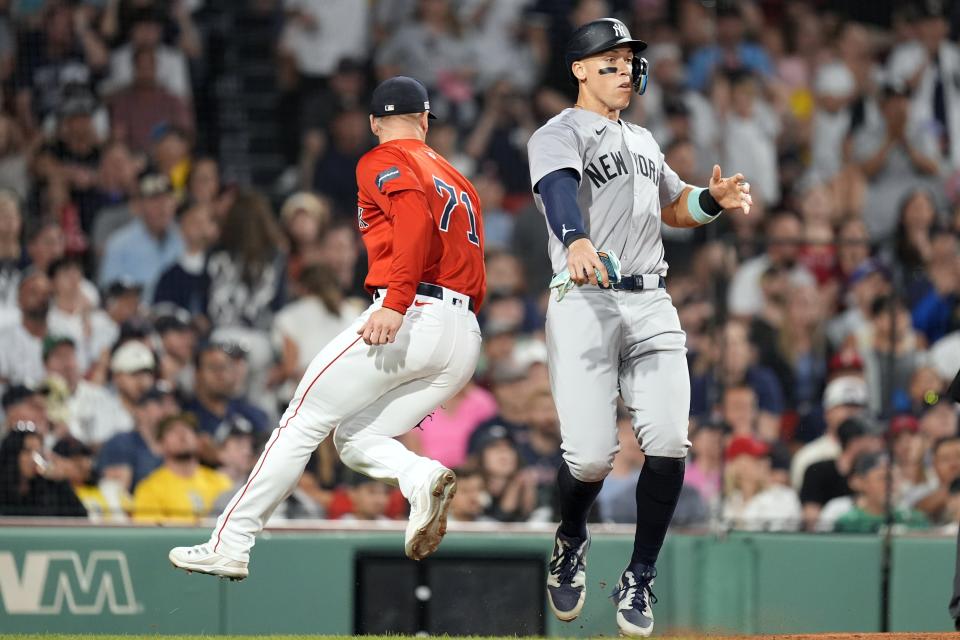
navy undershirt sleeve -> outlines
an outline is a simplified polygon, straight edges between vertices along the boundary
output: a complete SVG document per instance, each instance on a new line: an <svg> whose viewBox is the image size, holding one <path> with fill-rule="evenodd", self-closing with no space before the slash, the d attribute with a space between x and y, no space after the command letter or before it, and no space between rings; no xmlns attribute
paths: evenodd
<svg viewBox="0 0 960 640"><path fill-rule="evenodd" d="M554 234L565 246L569 246L574 240L587 237L582 215L577 202L577 194L579 187L579 175L574 169L566 168L554 171L546 175L537 183L536 188L541 196L549 225Z"/></svg>

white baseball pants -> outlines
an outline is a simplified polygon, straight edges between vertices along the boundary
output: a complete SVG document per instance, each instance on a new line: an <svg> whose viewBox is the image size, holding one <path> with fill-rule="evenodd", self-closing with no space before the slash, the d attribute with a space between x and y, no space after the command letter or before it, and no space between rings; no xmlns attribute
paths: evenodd
<svg viewBox="0 0 960 640"><path fill-rule="evenodd" d="M635 434L646 455L679 458L684 458L690 445L687 434L690 399L690 384L686 357L685 336L670 297L663 288L644 291L612 291L586 285L572 289L559 303L551 296L546 317L546 331L550 381L560 420L563 455L573 477L584 482L598 482L608 475L619 447L616 424L617 395L621 396L631 415Z"/></svg>
<svg viewBox="0 0 960 640"><path fill-rule="evenodd" d="M481 336L476 317L468 308L467 297L444 288L444 300L418 295L406 314L394 343L381 346L367 346L357 332L373 311L381 308L382 295L348 328L338 335L313 359L245 485L234 496L218 520L210 541L215 551L231 559L247 562L256 537L275 509L295 487L313 450L335 430L335 443L343 462L354 470L395 485L408 497L440 463L414 454L393 438L409 431L464 386L473 375L480 352Z"/></svg>

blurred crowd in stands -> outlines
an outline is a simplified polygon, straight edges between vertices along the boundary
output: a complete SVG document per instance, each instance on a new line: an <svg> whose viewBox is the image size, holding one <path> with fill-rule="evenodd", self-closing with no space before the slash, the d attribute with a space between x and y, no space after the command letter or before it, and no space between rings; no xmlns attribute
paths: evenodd
<svg viewBox="0 0 960 640"><path fill-rule="evenodd" d="M406 445L457 470L460 485L450 515L456 521L551 522L561 429L548 382L543 321L549 278L546 224L531 202L525 143L538 125L573 102L562 52L571 29L592 19L617 15L649 44L650 87L622 116L652 130L670 166L690 184L705 185L713 164L745 174L753 186L754 210L695 230L664 229L669 289L687 334L692 390L690 459L675 525L761 530L876 531L889 522L908 529L947 526L960 521L960 442L957 407L941 395L960 363L960 3L925 0L0 0L0 393L0 516L85 516L100 522L191 522L216 514L244 481L312 356L366 308L365 256L357 231L355 163L374 143L367 120L369 91L393 73L415 76L429 88L435 115L427 141L473 181L480 194L487 242L488 300L480 314L485 345L475 380L403 438ZM407 506L397 490L346 470L329 441L320 445L294 493L279 507L273 522L296 518L403 519ZM622 449L600 495L594 520L623 523L635 518L634 487L644 457L623 406L617 414Z"/></svg>

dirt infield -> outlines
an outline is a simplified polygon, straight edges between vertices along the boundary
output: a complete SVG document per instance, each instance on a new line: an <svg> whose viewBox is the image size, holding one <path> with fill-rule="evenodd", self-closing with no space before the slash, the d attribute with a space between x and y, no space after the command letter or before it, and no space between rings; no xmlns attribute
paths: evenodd
<svg viewBox="0 0 960 640"><path fill-rule="evenodd" d="M712 636L718 640L756 640L761 638L772 640L934 640L947 639L956 640L960 637L960 633L940 632L923 633L915 632L900 632L896 633L836 633L788 635ZM684 636L691 638L698 636Z"/></svg>

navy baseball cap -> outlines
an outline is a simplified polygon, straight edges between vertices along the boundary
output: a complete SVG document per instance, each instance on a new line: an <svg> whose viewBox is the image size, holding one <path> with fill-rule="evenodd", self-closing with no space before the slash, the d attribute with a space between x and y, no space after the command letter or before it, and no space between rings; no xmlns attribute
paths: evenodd
<svg viewBox="0 0 960 640"><path fill-rule="evenodd" d="M647 48L647 43L641 40L633 39L627 27L622 21L612 18L605 18L592 21L577 28L573 33L567 43L565 55L565 62L568 69L575 62L591 55L623 46L630 47L636 54Z"/></svg>
<svg viewBox="0 0 960 640"><path fill-rule="evenodd" d="M875 274L879 274L889 281L890 277L890 272L882 263L874 259L868 258L855 268L848 278L848 286L852 286L857 284L866 278Z"/></svg>
<svg viewBox="0 0 960 640"><path fill-rule="evenodd" d="M430 112L430 102L426 88L416 79L405 76L396 76L384 81L375 88L371 102L371 114L377 117L405 114L427 112L431 119L437 118Z"/></svg>
<svg viewBox="0 0 960 640"><path fill-rule="evenodd" d="M81 441L71 436L67 436L57 441L52 450L55 454L63 458L86 457L93 456L93 450L87 445Z"/></svg>

